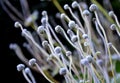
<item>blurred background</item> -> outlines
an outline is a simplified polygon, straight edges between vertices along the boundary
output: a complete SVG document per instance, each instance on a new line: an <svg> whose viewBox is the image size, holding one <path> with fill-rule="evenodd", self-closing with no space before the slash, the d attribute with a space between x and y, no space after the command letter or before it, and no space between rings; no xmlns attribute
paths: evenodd
<svg viewBox="0 0 120 83"><path fill-rule="evenodd" d="M9 48L9 44L12 43L16 43L20 45L22 45L22 44L25 40L25 39L21 37L21 33L20 29L16 29L14 26L14 21L7 15L9 14L5 12L1 6L0 4L0 60L1 64L0 68L1 72L0 70L1 79L0 77L1 82L5 83L9 82L10 83L14 82L15 83L26 83L26 82L22 74L23 73L18 72L16 69L17 64L22 63L17 57L15 53L11 50ZM41 18L40 16L42 11L45 10L48 12L48 15L51 15L55 17L55 15L58 11L57 9L50 0L27 0L29 4L30 10L31 12L36 9L38 10L40 15L39 14L39 18ZM110 0L111 3L114 11L118 17L119 19L120 11L120 1L118 0ZM37 72L31 71L33 72L35 77L37 77L36 80L41 83L47 83L47 82L42 75L35 73ZM16 8L20 9L20 5L19 0L9 0ZM58 0L58 1L63 8L63 5L67 3L67 4L71 4L73 0ZM99 0L97 1L101 3L100 4L104 6L104 4L103 4L105 0ZM89 3L89 0L77 0L80 1L88 1ZM40 19L38 19L37 22L40 23ZM56 79L58 79L60 78L56 76ZM24 53L25 51L23 47Z"/></svg>

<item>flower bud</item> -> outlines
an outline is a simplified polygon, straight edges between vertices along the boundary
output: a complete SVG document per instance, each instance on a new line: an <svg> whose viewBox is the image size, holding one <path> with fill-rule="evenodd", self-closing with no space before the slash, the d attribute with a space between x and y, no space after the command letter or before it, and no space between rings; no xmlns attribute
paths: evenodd
<svg viewBox="0 0 120 83"><path fill-rule="evenodd" d="M69 9L69 8L68 4L65 4L64 7L65 10Z"/></svg>
<svg viewBox="0 0 120 83"><path fill-rule="evenodd" d="M93 4L89 7L89 9L92 13L93 12L97 10L98 9L97 5Z"/></svg>
<svg viewBox="0 0 120 83"><path fill-rule="evenodd" d="M71 51L67 51L66 54L66 56L71 56L72 54L72 52Z"/></svg>
<svg viewBox="0 0 120 83"><path fill-rule="evenodd" d="M75 21L69 21L68 25L70 29L71 29L75 28L76 24L75 25Z"/></svg>
<svg viewBox="0 0 120 83"><path fill-rule="evenodd" d="M36 59L33 58L29 60L29 64L30 66L34 66L36 62Z"/></svg>
<svg viewBox="0 0 120 83"><path fill-rule="evenodd" d="M89 16L90 14L91 13L87 10L84 10L82 14L84 15L82 16Z"/></svg>
<svg viewBox="0 0 120 83"><path fill-rule="evenodd" d="M67 71L67 69L65 68L60 68L59 73L61 75L66 75Z"/></svg>
<svg viewBox="0 0 120 83"><path fill-rule="evenodd" d="M55 52L57 54L61 53L61 47L57 46L57 48L56 46L54 50Z"/></svg>
<svg viewBox="0 0 120 83"><path fill-rule="evenodd" d="M25 65L23 64L18 64L17 66L17 70L20 71L22 71L25 67Z"/></svg>
<svg viewBox="0 0 120 83"><path fill-rule="evenodd" d="M78 5L77 1L74 1L72 4L72 8L76 8Z"/></svg>
<svg viewBox="0 0 120 83"><path fill-rule="evenodd" d="M78 39L76 35L73 35L71 38L71 40L73 43L78 41Z"/></svg>

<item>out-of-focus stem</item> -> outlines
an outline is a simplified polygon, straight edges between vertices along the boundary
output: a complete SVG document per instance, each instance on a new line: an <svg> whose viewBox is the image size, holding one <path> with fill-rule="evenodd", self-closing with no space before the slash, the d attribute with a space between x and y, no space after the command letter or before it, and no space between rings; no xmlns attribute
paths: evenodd
<svg viewBox="0 0 120 83"><path fill-rule="evenodd" d="M43 70L44 74L52 81L55 83L60 83L54 79L48 72L47 70Z"/></svg>
<svg viewBox="0 0 120 83"><path fill-rule="evenodd" d="M58 2L57 0L52 0L53 3L59 11L59 12L64 13L65 13L65 12Z"/></svg>

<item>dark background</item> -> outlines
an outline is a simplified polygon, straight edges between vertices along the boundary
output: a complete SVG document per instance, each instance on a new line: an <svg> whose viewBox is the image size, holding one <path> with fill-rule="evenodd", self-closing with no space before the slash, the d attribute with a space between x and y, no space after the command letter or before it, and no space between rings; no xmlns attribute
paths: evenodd
<svg viewBox="0 0 120 83"><path fill-rule="evenodd" d="M20 29L18 29L14 28L14 22L8 15L1 7L0 5L0 77L1 77L0 79L1 83L14 83L12 82L17 83L27 83L22 75L22 73L18 72L16 69L17 64L22 63L16 56L14 52L13 51L9 49L9 44L12 43L18 43L20 46L25 41L24 38L21 37L21 33ZM39 8L37 9L41 11L45 9L50 13L48 14L54 15L54 12L58 11L57 10L50 1L49 3L47 2L41 2L40 4L40 0L35 0L37 1L31 2L34 0L27 0L29 1L29 5L31 9L37 8ZM119 3L119 4L120 4L118 1L119 0L111 0L114 10L114 11L118 16L119 18L120 12L120 7L116 5ZM38 82L43 83L47 83L47 81L45 81L44 77L39 74L35 73L37 72L31 71L35 74L34 75L38 81ZM67 3L67 0L62 0L60 1L64 1L60 3L62 4ZM17 6L15 7L19 7L17 5L20 3L13 3ZM43 6L43 9L41 9L41 6ZM46 5L41 5L41 4L45 4ZM59 79L58 76L57 78ZM16 0L12 0L14 1ZM118 3L116 3L116 2L118 2Z"/></svg>

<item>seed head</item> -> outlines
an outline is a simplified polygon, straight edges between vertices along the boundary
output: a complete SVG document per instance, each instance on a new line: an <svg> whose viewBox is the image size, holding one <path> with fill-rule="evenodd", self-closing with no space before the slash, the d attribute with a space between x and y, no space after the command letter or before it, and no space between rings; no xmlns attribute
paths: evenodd
<svg viewBox="0 0 120 83"><path fill-rule="evenodd" d="M61 75L66 75L67 71L67 69L65 68L60 68L59 73Z"/></svg>
<svg viewBox="0 0 120 83"><path fill-rule="evenodd" d="M30 69L27 67L26 69L25 67L25 72L28 73L30 73Z"/></svg>
<svg viewBox="0 0 120 83"><path fill-rule="evenodd" d="M47 11L42 11L42 15L45 16L47 15Z"/></svg>
<svg viewBox="0 0 120 83"><path fill-rule="evenodd" d="M60 25L58 25L55 27L55 31L58 33L62 32L62 29Z"/></svg>
<svg viewBox="0 0 120 83"><path fill-rule="evenodd" d="M88 46L90 44L88 42L84 42L84 46Z"/></svg>
<svg viewBox="0 0 120 83"><path fill-rule="evenodd" d="M89 16L90 14L91 13L87 10L84 10L82 14L84 15L82 16Z"/></svg>
<svg viewBox="0 0 120 83"><path fill-rule="evenodd" d="M69 21L68 25L70 29L71 29L75 28L76 24L75 25L75 21Z"/></svg>
<svg viewBox="0 0 120 83"><path fill-rule="evenodd" d="M74 34L71 38L72 43L73 42L77 42L78 40L77 36L75 35Z"/></svg>
<svg viewBox="0 0 120 83"><path fill-rule="evenodd" d="M81 59L80 63L83 65L87 65L89 63L88 59L84 58L85 59Z"/></svg>
<svg viewBox="0 0 120 83"><path fill-rule="evenodd" d="M19 22L15 22L14 27L19 28L21 25Z"/></svg>
<svg viewBox="0 0 120 83"><path fill-rule="evenodd" d="M44 40L42 43L42 46L46 48L48 45L48 41Z"/></svg>
<svg viewBox="0 0 120 83"><path fill-rule="evenodd" d="M12 49L16 49L17 48L17 44L13 44L13 43L9 45L9 48Z"/></svg>
<svg viewBox="0 0 120 83"><path fill-rule="evenodd" d="M61 15L62 20L63 19L64 19L66 15L63 13Z"/></svg>
<svg viewBox="0 0 120 83"><path fill-rule="evenodd" d="M22 71L25 67L25 65L23 64L18 64L17 66L17 70L20 71Z"/></svg>
<svg viewBox="0 0 120 83"><path fill-rule="evenodd" d="M111 10L108 14L110 15L108 16L112 16L110 17L114 16L114 12L112 11Z"/></svg>
<svg viewBox="0 0 120 83"><path fill-rule="evenodd" d="M56 18L60 18L60 13L56 13Z"/></svg>
<svg viewBox="0 0 120 83"><path fill-rule="evenodd" d="M110 46L111 48L112 44L111 41L110 43L109 41L108 46Z"/></svg>
<svg viewBox="0 0 120 83"><path fill-rule="evenodd" d="M67 30L67 35L68 33L71 38L74 34L72 30L70 29Z"/></svg>
<svg viewBox="0 0 120 83"><path fill-rule="evenodd" d="M54 50L56 54L60 54L61 52L61 47L57 46L57 48L56 46Z"/></svg>
<svg viewBox="0 0 120 83"><path fill-rule="evenodd" d="M44 16L41 20L41 22L44 26L45 25L47 24L47 20Z"/></svg>
<svg viewBox="0 0 120 83"><path fill-rule="evenodd" d="M44 26L39 26L37 30L38 33L42 34L46 31L45 30Z"/></svg>
<svg viewBox="0 0 120 83"><path fill-rule="evenodd" d="M77 1L74 1L72 4L72 8L76 8L78 5Z"/></svg>
<svg viewBox="0 0 120 83"><path fill-rule="evenodd" d="M65 10L69 9L69 8L68 4L65 4L64 7Z"/></svg>
<svg viewBox="0 0 120 83"><path fill-rule="evenodd" d="M116 25L114 24L113 23L110 27L111 30L115 30L116 29Z"/></svg>
<svg viewBox="0 0 120 83"><path fill-rule="evenodd" d="M93 12L97 10L98 9L97 5L93 4L89 7L89 9L92 13Z"/></svg>
<svg viewBox="0 0 120 83"><path fill-rule="evenodd" d="M71 51L67 51L66 54L66 56L71 56L72 54L72 52Z"/></svg>
<svg viewBox="0 0 120 83"><path fill-rule="evenodd" d="M29 64L30 66L34 66L36 62L36 60L37 59L33 58L29 60Z"/></svg>
<svg viewBox="0 0 120 83"><path fill-rule="evenodd" d="M85 39L89 38L88 37L88 35L86 34L84 34L81 36Z"/></svg>
<svg viewBox="0 0 120 83"><path fill-rule="evenodd" d="M87 55L89 56L86 56L86 60L87 59L89 63L91 63L93 59L91 55Z"/></svg>

